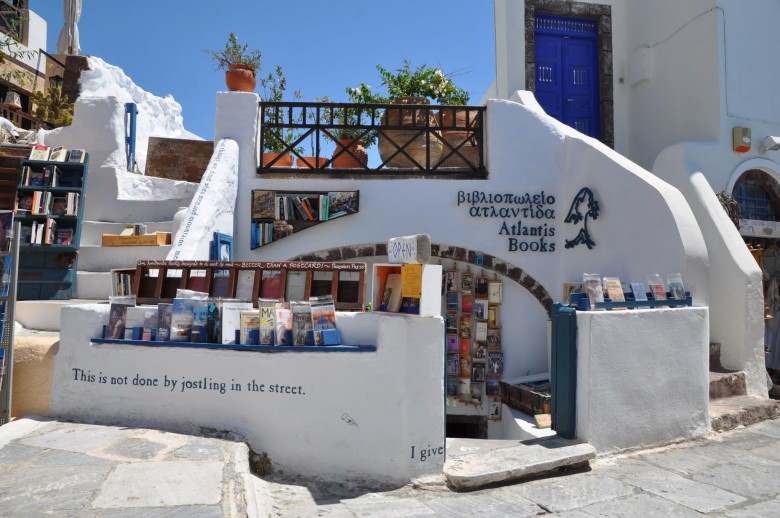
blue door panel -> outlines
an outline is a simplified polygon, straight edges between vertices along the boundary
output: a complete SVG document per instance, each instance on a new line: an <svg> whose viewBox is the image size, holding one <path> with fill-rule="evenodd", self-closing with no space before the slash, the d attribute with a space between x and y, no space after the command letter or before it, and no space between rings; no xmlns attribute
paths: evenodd
<svg viewBox="0 0 780 518"><path fill-rule="evenodd" d="M559 120L563 117L562 85L561 54L561 46L557 38L540 35L535 42L537 55L535 68L536 76L536 96L540 103L548 114Z"/></svg>

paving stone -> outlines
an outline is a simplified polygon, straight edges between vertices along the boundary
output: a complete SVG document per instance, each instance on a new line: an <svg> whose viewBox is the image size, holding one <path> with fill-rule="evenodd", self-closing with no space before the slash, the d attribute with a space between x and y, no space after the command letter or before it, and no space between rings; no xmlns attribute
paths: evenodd
<svg viewBox="0 0 780 518"><path fill-rule="evenodd" d="M664 498L645 493L641 493L622 498L601 502L581 508L586 515L601 518L613 517L617 518L632 517L639 517L648 518L652 517L665 518L692 518L702 516L698 512Z"/></svg>
<svg viewBox="0 0 780 518"><path fill-rule="evenodd" d="M107 446L134 433L134 430L118 427L84 424L65 423L54 429L20 440L20 443L30 446L57 449L76 452L85 452Z"/></svg>
<svg viewBox="0 0 780 518"><path fill-rule="evenodd" d="M689 475L693 473L704 471L726 464L728 462L704 454L689 448L681 448L638 455L635 458L662 468L671 470L682 475Z"/></svg>
<svg viewBox="0 0 780 518"><path fill-rule="evenodd" d="M17 443L12 443L0 448L0 465L12 465L30 462L31 461L42 454L42 450L38 448L32 447Z"/></svg>
<svg viewBox="0 0 780 518"><path fill-rule="evenodd" d="M751 426L747 429L752 433L761 434L767 435L776 439L780 439L780 419L774 419L761 422Z"/></svg>
<svg viewBox="0 0 780 518"><path fill-rule="evenodd" d="M98 496L93 503L94 508L159 507L182 505L208 505L220 503L222 488L222 463L211 461L169 461L167 462L150 462L130 464L119 464L103 484Z"/></svg>
<svg viewBox="0 0 780 518"><path fill-rule="evenodd" d="M111 462L107 459L90 455L67 451L59 450L38 450L43 452L33 460L33 464L40 466L80 465L86 465L107 464Z"/></svg>
<svg viewBox="0 0 780 518"><path fill-rule="evenodd" d="M21 465L13 469L6 470L0 481L0 512L3 516L30 516L67 511L75 511L85 508L89 503L96 489L111 469L111 464L93 466L60 466L56 470L46 467Z"/></svg>
<svg viewBox="0 0 780 518"><path fill-rule="evenodd" d="M531 481L518 485L499 488L492 493L495 497L505 499L510 498L514 495L519 495L538 504L547 510L557 512L571 510L602 501L629 495L634 493L634 488L617 480L595 473L589 472L547 479Z"/></svg>
<svg viewBox="0 0 780 518"><path fill-rule="evenodd" d="M123 439L119 442L105 449L104 452L113 456L117 456L132 459L137 459L141 460L152 459L168 447L164 444L151 441L141 438L133 437Z"/></svg>
<svg viewBox="0 0 780 518"><path fill-rule="evenodd" d="M440 515L416 499L412 498L397 498L380 496L375 494L370 495L345 502L347 508L359 518L367 517L376 518L394 518L403 517L407 518L418 517L439 517Z"/></svg>
<svg viewBox="0 0 780 518"><path fill-rule="evenodd" d="M534 516L544 511L538 505L520 496L510 499L506 496L498 498L489 491L478 494L459 494L452 496L442 496L424 499L423 503L444 517L453 518L469 518L475 516L482 516L500 518L517 518Z"/></svg>
<svg viewBox="0 0 780 518"><path fill-rule="evenodd" d="M222 518L224 515L221 505L213 505L209 506L181 506L169 508L157 507L150 507L127 509L110 509L91 511L86 515L92 518L136 518L143 517L166 518Z"/></svg>
<svg viewBox="0 0 780 518"><path fill-rule="evenodd" d="M223 454L222 448L214 440L195 438L194 440L172 452L173 457L185 458L191 460L207 460L211 459L216 460L221 459Z"/></svg>
<svg viewBox="0 0 780 518"><path fill-rule="evenodd" d="M732 492L755 499L764 499L780 495L780 465L774 468L759 467L751 468L736 464L724 465L707 471L694 474L692 478L697 481L713 485Z"/></svg>
<svg viewBox="0 0 780 518"><path fill-rule="evenodd" d="M708 484L692 481L672 472L632 458L621 459L613 466L605 467L603 473L607 476L620 480L649 492L694 509L702 513L720 511L726 508L747 501L743 497Z"/></svg>
<svg viewBox="0 0 780 518"><path fill-rule="evenodd" d="M730 518L745 518L768 517L777 517L780 513L780 500L776 499L768 501L753 504L739 509L726 511L723 515Z"/></svg>

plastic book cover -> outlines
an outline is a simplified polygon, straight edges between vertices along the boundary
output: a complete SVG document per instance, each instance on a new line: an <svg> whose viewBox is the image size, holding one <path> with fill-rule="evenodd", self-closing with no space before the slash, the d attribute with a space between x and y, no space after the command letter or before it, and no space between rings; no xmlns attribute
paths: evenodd
<svg viewBox="0 0 780 518"><path fill-rule="evenodd" d="M486 395L490 397L495 397L500 396L500 377L488 377L485 384L486 386Z"/></svg>
<svg viewBox="0 0 780 518"><path fill-rule="evenodd" d="M192 306L192 326L190 334L190 341L196 343L203 343L207 341L208 333L208 301L205 299L194 299Z"/></svg>
<svg viewBox="0 0 780 518"><path fill-rule="evenodd" d="M312 330L314 335L315 345L323 345L322 331L332 329L336 329L336 314L335 307L332 296L328 295L319 297L311 297L309 302L311 309Z"/></svg>
<svg viewBox="0 0 780 518"><path fill-rule="evenodd" d="M106 333L106 338L111 339L124 339L125 333L125 326L128 306L133 308L134 304L116 303L111 303L109 311L109 321Z"/></svg>
<svg viewBox="0 0 780 518"><path fill-rule="evenodd" d="M168 341L170 338L170 334L172 315L173 305L170 303L159 303L157 309L158 313L157 336L157 341Z"/></svg>
<svg viewBox="0 0 780 518"><path fill-rule="evenodd" d="M458 394L458 377L447 377L446 382L446 389L448 397L456 397Z"/></svg>
<svg viewBox="0 0 780 518"><path fill-rule="evenodd" d="M143 329L141 339L145 341L152 341L156 335L158 327L158 307L144 307L144 316Z"/></svg>
<svg viewBox="0 0 780 518"><path fill-rule="evenodd" d="M503 372L503 353L499 352L489 352L487 359L487 371L488 375L501 375Z"/></svg>
<svg viewBox="0 0 780 518"><path fill-rule="evenodd" d="M595 310L595 304L604 302L604 297L601 279L598 273L590 274L583 274L583 289L586 291L590 305L591 310Z"/></svg>
<svg viewBox="0 0 780 518"><path fill-rule="evenodd" d="M625 298L620 280L618 277L604 277L603 281L603 285L609 298L613 302L621 302L625 301Z"/></svg>
<svg viewBox="0 0 780 518"><path fill-rule="evenodd" d="M446 371L448 376L457 376L459 371L459 355L456 353L447 354L447 367Z"/></svg>
<svg viewBox="0 0 780 518"><path fill-rule="evenodd" d="M184 298L175 298L173 304L169 340L186 342L190 341L193 322L193 304L196 299Z"/></svg>
<svg viewBox="0 0 780 518"><path fill-rule="evenodd" d="M648 274L647 277L647 281L650 292L654 300L667 300L666 291L661 276L658 274Z"/></svg>
<svg viewBox="0 0 780 518"><path fill-rule="evenodd" d="M288 342L288 332L292 332L292 312L290 308L283 305L277 305L274 310L275 318L275 346L289 346L293 344Z"/></svg>
<svg viewBox="0 0 780 518"><path fill-rule="evenodd" d="M124 340L137 340L141 339L142 332L146 315L146 307L128 307L126 313L126 319L124 335Z"/></svg>
<svg viewBox="0 0 780 518"><path fill-rule="evenodd" d="M240 339L236 337L240 329L240 312L245 311L252 310L253 306L251 302L228 301L223 301L221 310L222 314L221 325L221 344L238 344Z"/></svg>
<svg viewBox="0 0 780 518"><path fill-rule="evenodd" d="M684 286L681 274L677 273L667 275L667 283L672 300L686 300Z"/></svg>
<svg viewBox="0 0 780 518"><path fill-rule="evenodd" d="M308 345L308 332L312 330L311 309L308 301L292 301L290 304L292 312L292 329L293 341L292 345L297 346L304 346Z"/></svg>
<svg viewBox="0 0 780 518"><path fill-rule="evenodd" d="M644 283L638 282L632 282L630 284L633 295L635 301L644 301L648 300L647 295L646 289Z"/></svg>
<svg viewBox="0 0 780 518"><path fill-rule="evenodd" d="M221 324L221 309L223 301L216 299L208 299L207 304L207 330L206 343L221 343L222 339Z"/></svg>
<svg viewBox="0 0 780 518"><path fill-rule="evenodd" d="M448 352L458 352L458 336L453 334L446 335L447 349Z"/></svg>
<svg viewBox="0 0 780 518"><path fill-rule="evenodd" d="M254 339L257 337L259 329L259 312L256 309L240 311L239 315L240 321L240 345L258 345L258 340Z"/></svg>
<svg viewBox="0 0 780 518"><path fill-rule="evenodd" d="M277 299L258 299L259 325L259 345L274 345L275 318L274 314L274 310L279 300Z"/></svg>

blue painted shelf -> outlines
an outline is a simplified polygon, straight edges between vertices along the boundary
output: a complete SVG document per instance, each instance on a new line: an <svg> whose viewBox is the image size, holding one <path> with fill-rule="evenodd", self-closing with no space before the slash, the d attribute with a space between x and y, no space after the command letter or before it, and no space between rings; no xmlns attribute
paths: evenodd
<svg viewBox="0 0 780 518"><path fill-rule="evenodd" d="M114 339L92 338L91 342L97 344L119 344L150 347L163 347L196 348L220 350L248 351L278 353L291 352L301 353L304 352L322 352L326 353L345 352L376 352L376 345L344 345L322 346L272 346L224 344L159 341L126 340Z"/></svg>

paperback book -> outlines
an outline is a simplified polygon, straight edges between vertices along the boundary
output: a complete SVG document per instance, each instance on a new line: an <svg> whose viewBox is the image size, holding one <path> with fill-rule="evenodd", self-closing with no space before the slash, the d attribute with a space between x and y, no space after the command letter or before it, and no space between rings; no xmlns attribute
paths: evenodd
<svg viewBox="0 0 780 518"><path fill-rule="evenodd" d="M258 302L259 321L258 325L259 329L259 345L274 345L275 320L274 311L276 304L280 301L277 299L264 299L260 298Z"/></svg>
<svg viewBox="0 0 780 518"><path fill-rule="evenodd" d="M259 345L259 314L257 310L252 309L248 310L240 311L239 315L240 323L240 345Z"/></svg>
<svg viewBox="0 0 780 518"><path fill-rule="evenodd" d="M323 334L323 330L336 330L336 317L335 306L331 295L317 297L311 297L309 302L311 309L312 330L313 330L315 345L324 345Z"/></svg>
<svg viewBox="0 0 780 518"><path fill-rule="evenodd" d="M282 303L277 305L274 310L275 320L275 346L288 346L292 345L291 338L289 342L287 337L291 337L292 327L292 312L287 304Z"/></svg>
<svg viewBox="0 0 780 518"><path fill-rule="evenodd" d="M292 314L292 326L293 346L304 346L309 345L308 338L308 334L312 330L311 309L308 301L291 301L290 303Z"/></svg>
<svg viewBox="0 0 780 518"><path fill-rule="evenodd" d="M590 274L583 274L583 287L586 291L590 305L591 310L595 310L595 304L604 302L604 298L601 279L598 273Z"/></svg>
<svg viewBox="0 0 780 518"><path fill-rule="evenodd" d="M677 273L667 275L667 283L672 300L684 300L686 299L684 287L682 278L681 274Z"/></svg>
<svg viewBox="0 0 780 518"><path fill-rule="evenodd" d="M240 331L240 312L252 310L253 306L251 302L229 301L223 301L222 307L221 340L222 344L236 344L240 343L240 339L238 335Z"/></svg>
<svg viewBox="0 0 780 518"><path fill-rule="evenodd" d="M157 324L157 341L170 341L170 335L172 316L173 304L169 303L159 303L157 309L158 313Z"/></svg>

